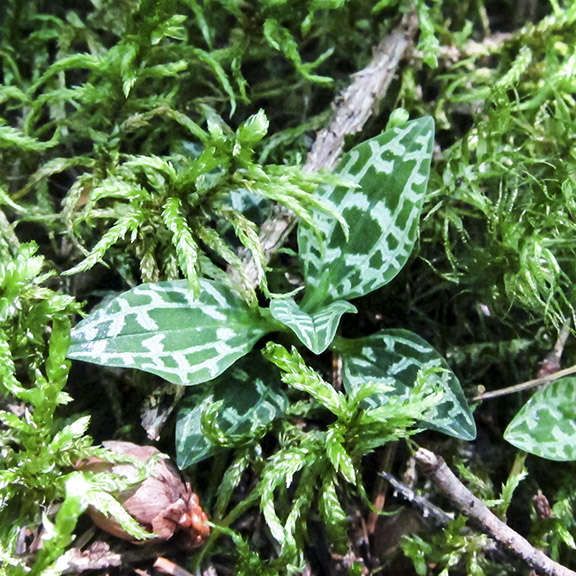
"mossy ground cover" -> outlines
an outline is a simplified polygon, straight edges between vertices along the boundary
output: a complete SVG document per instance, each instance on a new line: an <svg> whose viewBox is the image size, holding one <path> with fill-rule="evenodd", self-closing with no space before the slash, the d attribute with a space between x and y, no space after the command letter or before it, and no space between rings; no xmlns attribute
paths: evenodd
<svg viewBox="0 0 576 576"><path fill-rule="evenodd" d="M162 556L193 573L284 574L516 574L524 570L460 516L441 525L394 493L377 472L391 473L431 502L450 508L421 476L411 479L411 455L417 443L442 454L476 495L536 546L567 567L576 568L572 453L576 440L563 426L561 444L548 448L543 432L528 430L526 417L509 433L506 428L533 395L534 388L483 401L481 395L574 364L573 329L576 243L575 68L576 3L541 0L504 2L317 0L300 1L168 0L59 2L4 0L0 14L0 574L66 574L74 550L84 550L96 574L156 574L153 563ZM346 151L409 119L433 118L435 130L426 195L409 205L420 214L419 230L406 231L412 254L376 291L337 291L338 272L312 257L316 228L335 230L331 247L342 245L354 222L323 189L344 190L351 175L302 169L318 133L329 124L354 73L366 74L376 46L402 28L410 15L417 24L389 85L361 132L347 136ZM251 384L250 392L231 400L229 382L169 387L164 379L146 372L72 361L67 357L72 328L87 314L130 290L172 280L197 299L205 286L231 282L246 318L275 302L259 321L283 334L229 374L236 386ZM188 555L170 543L137 547L92 530L84 509L90 504L121 514L109 496L123 487L119 478L90 478L74 469L78 459L104 454L99 444L110 438L157 445L183 465L214 525L205 548ZM441 368L420 365L408 403L398 396L383 413L370 413L359 397L340 387L353 344L384 333L397 339L380 353L396 354L401 330L405 352L444 358L474 413L478 438L450 437L420 425L449 386ZM573 422L572 380L532 399L542 421ZM264 223L274 219L279 205L295 213L303 231L293 232L270 259L259 239ZM97 568L87 551L94 542L106 542L109 565ZM228 404L248 415L236 426L217 419ZM305 322L339 324L338 332L306 332ZM380 435L369 435L368 418L384 426ZM389 381L373 385L370 394L389 392ZM299 301L304 284L316 287ZM351 294L352 303L330 298ZM312 344L296 353L292 344ZM161 412L167 421L149 424ZM256 273L247 270L247 253Z"/></svg>

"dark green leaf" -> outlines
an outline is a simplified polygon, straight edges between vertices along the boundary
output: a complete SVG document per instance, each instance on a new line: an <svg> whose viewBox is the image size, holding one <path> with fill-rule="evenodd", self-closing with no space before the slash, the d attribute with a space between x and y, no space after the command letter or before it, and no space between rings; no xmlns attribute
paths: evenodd
<svg viewBox="0 0 576 576"><path fill-rule="evenodd" d="M475 423L459 382L444 359L424 340L414 333L404 330L385 330L368 337L355 340L338 340L337 349L341 353L343 361L342 377L346 389L351 393L368 382L379 382L394 387L394 392L373 395L365 400L371 408L386 404L391 395L409 398L411 389L417 384L419 370L425 368L442 367L446 372L446 378L434 378L434 383L442 387L442 400L428 412L425 420L419 423L423 426L465 440L475 439L476 431Z"/></svg>
<svg viewBox="0 0 576 576"><path fill-rule="evenodd" d="M200 280L201 291L198 300L194 298L187 281L180 281L144 284L122 294L80 322L72 332L72 344L68 354L69 358L111 366L132 367L158 375L175 384L192 385L212 380L250 351L255 342L271 328L271 324L263 318L258 308L249 307L237 294L224 284L206 280Z"/></svg>
<svg viewBox="0 0 576 576"><path fill-rule="evenodd" d="M287 408L287 400L280 388L281 384L278 371L270 369L270 364L263 359L260 354L251 354L239 362L209 390L199 393L190 394L183 402L178 413L176 427L176 449L179 468L186 468L212 455L218 447L213 445L202 428L202 414L214 404L219 402L219 408L216 414L211 414L215 424L230 445L260 437L267 429L270 423L284 414Z"/></svg>
<svg viewBox="0 0 576 576"><path fill-rule="evenodd" d="M517 448L546 459L558 461L569 461L576 460L576 377L567 377L558 380L537 391L516 415L505 431L504 438Z"/></svg>
<svg viewBox="0 0 576 576"><path fill-rule="evenodd" d="M325 303L362 296L390 282L406 263L416 241L422 204L427 185L433 144L434 124L429 116L393 128L374 138L355 147L344 158L337 172L358 187L330 186L321 187L318 192L320 198L330 203L340 211L349 228L348 240L338 222L323 213L316 213L313 227L301 223L298 232L298 243L307 286L304 308L315 309Z"/></svg>

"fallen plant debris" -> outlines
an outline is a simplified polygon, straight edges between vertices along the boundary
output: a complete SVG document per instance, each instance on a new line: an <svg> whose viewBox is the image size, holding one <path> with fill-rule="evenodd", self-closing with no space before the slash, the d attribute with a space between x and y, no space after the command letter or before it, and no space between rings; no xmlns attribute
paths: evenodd
<svg viewBox="0 0 576 576"><path fill-rule="evenodd" d="M85 550L81 550L77 548L70 548L63 557L63 564L66 564L66 568L62 570L62 574L80 574L92 572L96 570L101 570L120 567L122 564L122 556L115 552L111 551L109 543L99 541L95 541Z"/></svg>

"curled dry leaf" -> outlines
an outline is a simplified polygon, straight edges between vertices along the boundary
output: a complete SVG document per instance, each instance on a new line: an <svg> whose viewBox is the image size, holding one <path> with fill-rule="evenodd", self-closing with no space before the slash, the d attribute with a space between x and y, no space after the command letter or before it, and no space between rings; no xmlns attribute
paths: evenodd
<svg viewBox="0 0 576 576"><path fill-rule="evenodd" d="M168 540L177 534L178 543L189 549L200 547L210 532L207 516L200 505L198 496L193 492L190 484L183 479L179 471L169 459L152 446L140 446L129 442L109 441L102 444L114 454L127 455L144 463L155 457L156 463L151 474L143 482L137 483L139 472L137 465L126 463L112 464L96 458L90 458L80 463L78 467L83 470L95 472L109 471L136 482L133 486L116 495L128 513L138 521L145 529L156 534L159 540ZM90 507L88 512L97 526L113 535L126 540L134 541L133 537L124 530L114 518L109 517Z"/></svg>

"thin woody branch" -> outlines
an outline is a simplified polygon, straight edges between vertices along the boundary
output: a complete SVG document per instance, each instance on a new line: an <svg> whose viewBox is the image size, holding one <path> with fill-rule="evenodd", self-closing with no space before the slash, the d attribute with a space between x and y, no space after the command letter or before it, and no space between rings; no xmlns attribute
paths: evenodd
<svg viewBox="0 0 576 576"><path fill-rule="evenodd" d="M549 353L541 364L538 377L523 383L492 391L479 394L472 399L475 401L482 401L505 395L514 393L533 388L572 374L576 372L576 367L574 365L563 370L560 370L560 362L564 347L571 331L571 320L569 319L564 324L561 329L553 350Z"/></svg>
<svg viewBox="0 0 576 576"><path fill-rule="evenodd" d="M383 40L375 50L371 62L362 70L354 74L352 83L341 93L336 98L333 104L335 111L332 121L326 128L320 131L308 155L304 168L311 172L317 172L323 169L334 169L342 152L346 136L360 132L369 118L374 114L380 101L385 95L402 59L412 45L417 26L416 14L409 14L404 17L399 27ZM272 214L261 226L260 240L268 260L284 243L295 223L294 213L281 206L276 206ZM246 273L255 286L258 279L258 271L247 250L244 254L246 261Z"/></svg>
<svg viewBox="0 0 576 576"><path fill-rule="evenodd" d="M391 485L395 492L414 506L419 509L424 517L433 519L436 524L443 527L447 526L450 521L454 519L451 515L447 513L433 504L427 499L418 494L408 486L386 471L382 471L378 474L383 478Z"/></svg>
<svg viewBox="0 0 576 576"><path fill-rule="evenodd" d="M576 576L576 573L552 560L542 552L533 547L528 541L513 530L492 513L481 500L465 487L450 469L442 458L428 450L421 448L414 454L417 461L432 481L464 515L470 518L480 526L481 530L501 545L508 551L527 564L539 574L547 576Z"/></svg>
<svg viewBox="0 0 576 576"><path fill-rule="evenodd" d="M472 401L482 401L534 388L543 384L554 381L566 376L576 373L576 364L565 369L518 384L508 387L480 394L474 397Z"/></svg>

